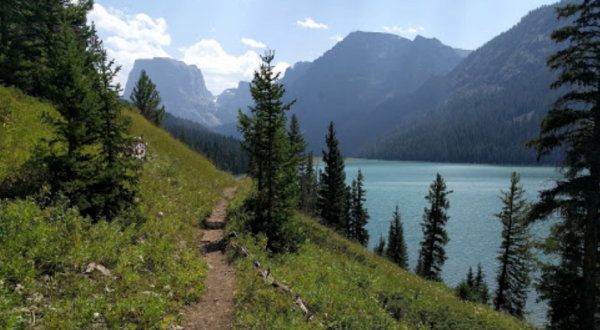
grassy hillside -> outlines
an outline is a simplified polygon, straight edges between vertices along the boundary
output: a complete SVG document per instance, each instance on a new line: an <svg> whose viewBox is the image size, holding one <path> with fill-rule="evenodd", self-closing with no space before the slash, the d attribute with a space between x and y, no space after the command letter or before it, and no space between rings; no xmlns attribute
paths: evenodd
<svg viewBox="0 0 600 330"><path fill-rule="evenodd" d="M249 248L265 270L270 268L273 277L293 289L304 301L308 309L314 314L312 320L308 322L294 303L294 295L285 294L268 284L259 276L250 260L238 253L233 253L238 270L235 326L240 329L313 329L317 328L338 329L446 329L450 330L495 329L532 329L532 326L479 304L464 302L456 298L451 289L441 283L430 282L403 270L387 260L377 256L322 226L313 219L298 215L297 220L307 239L297 254L288 254L271 257L266 253L264 240L252 238L246 234L241 234L238 243ZM228 229L239 231L243 226L243 215L240 210L244 194L251 190L247 181L231 205L228 215Z"/></svg>
<svg viewBox="0 0 600 330"><path fill-rule="evenodd" d="M168 329L179 323L179 313L183 305L198 300L204 291L204 279L207 267L195 245L199 234L198 225L204 221L219 198L223 189L234 184L232 176L218 170L208 161L134 113L127 113L132 119L132 135L137 136L143 135L155 159L144 163L141 184L141 207L148 220L138 227L125 227L118 221L93 224L60 201L51 201L52 206L43 209L38 206L44 195L26 200L0 202L0 329L105 329L109 328L132 329ZM41 120L42 112L52 116L58 115L52 106L26 96L17 90L0 87L0 183L4 182L26 163L36 143L52 137L52 132ZM93 263L104 266L93 267Z"/></svg>

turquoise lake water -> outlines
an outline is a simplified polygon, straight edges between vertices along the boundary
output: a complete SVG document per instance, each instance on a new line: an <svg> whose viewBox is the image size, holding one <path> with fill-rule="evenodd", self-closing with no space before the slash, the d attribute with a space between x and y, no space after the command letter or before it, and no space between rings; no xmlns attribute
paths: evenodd
<svg viewBox="0 0 600 330"><path fill-rule="evenodd" d="M476 270L477 264L481 263L492 295L496 287L495 282L498 263L496 259L501 241L502 224L494 215L501 211L500 190L509 190L511 173L515 171L521 175L521 183L526 191L524 195L530 201L536 200L541 190L553 187L555 178L559 177L555 169L551 167L457 164L363 160L346 162L347 184L351 183L360 167L363 173L367 199L366 204L371 218L367 226L370 236L369 247L371 251L381 235L386 239L395 206L399 205L409 256L409 264L412 271L415 266L418 253L423 236L420 224L427 201L424 198L438 171L443 177L448 189L454 191L448 198L451 206L448 211L450 218L446 227L450 241L446 247L447 260L443 268L442 276L445 283L453 288L465 277L469 266ZM544 325L546 306L542 303L536 303L537 293L531 288L528 298L527 307L529 321L539 326ZM549 222L537 223L531 231L540 238L548 234ZM319 162L318 167L322 168L323 164Z"/></svg>

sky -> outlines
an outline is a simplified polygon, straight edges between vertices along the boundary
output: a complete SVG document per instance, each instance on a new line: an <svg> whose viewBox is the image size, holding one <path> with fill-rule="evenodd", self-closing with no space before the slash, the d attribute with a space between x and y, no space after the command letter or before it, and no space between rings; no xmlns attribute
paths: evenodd
<svg viewBox="0 0 600 330"><path fill-rule="evenodd" d="M169 57L201 68L208 89L216 96L225 89L236 87L240 80L251 81L254 72L261 64L260 56L268 49L275 50L276 69L282 72L288 67L299 61L313 61L354 30L390 33L411 39L418 35L439 39L442 43L457 48L475 50L494 37L515 25L530 11L543 5L552 4L558 0L410 0L217 0L96 0L94 8L88 15L88 20L93 21L108 53L123 68L116 80L124 87L135 60L140 58Z"/></svg>

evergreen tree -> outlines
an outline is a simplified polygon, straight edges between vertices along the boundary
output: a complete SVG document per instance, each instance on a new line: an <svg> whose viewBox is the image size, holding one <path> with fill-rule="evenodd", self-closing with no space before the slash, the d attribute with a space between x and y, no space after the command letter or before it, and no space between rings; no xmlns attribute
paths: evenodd
<svg viewBox="0 0 600 330"><path fill-rule="evenodd" d="M46 78L45 87L47 91L47 97L54 102L58 111L62 117L58 119L48 119L55 128L58 137L50 144L55 147L46 159L49 176L48 180L54 194L61 192L66 195L73 204L78 206L81 212L86 215L90 212L93 196L90 187L93 183L96 170L95 156L92 151L95 145L99 142L97 129L100 125L99 111L97 111L98 99L93 89L96 75L88 64L94 60L86 49L86 41L78 40L76 33L64 22L62 32L55 36L48 61L50 69Z"/></svg>
<svg viewBox="0 0 600 330"><path fill-rule="evenodd" d="M408 258L407 249L404 237L403 226L400 218L400 214L398 204L393 215L393 219L390 223L390 227L388 235L388 246L386 251L386 256L392 261L404 269L408 269Z"/></svg>
<svg viewBox="0 0 600 330"><path fill-rule="evenodd" d="M374 251L374 253L380 256L383 256L386 250L386 242L382 235L380 238L379 243L375 246Z"/></svg>
<svg viewBox="0 0 600 330"><path fill-rule="evenodd" d="M291 148L291 152L295 157L298 165L297 168L297 179L299 186L299 191L303 191L301 178L305 175L306 167L306 143L301 131L299 123L297 116L294 113L291 118L289 131L288 136L290 142Z"/></svg>
<svg viewBox="0 0 600 330"><path fill-rule="evenodd" d="M286 225L291 219L296 203L296 163L287 133L285 112L289 110L294 102L285 104L281 101L285 91L282 85L276 83L280 73L275 74L272 64L274 53L269 50L262 58L263 62L259 71L255 72L250 90L255 102L255 107L251 107L249 116L239 111L240 130L244 135L245 142L242 144L251 156L251 175L256 179L258 184L256 196L251 200L254 219L251 225L254 232L262 232L266 234L269 240L269 247L277 251L286 250L290 239L284 231Z"/></svg>
<svg viewBox="0 0 600 330"><path fill-rule="evenodd" d="M455 289L456 296L465 301L477 302L485 304L488 304L489 298L489 290L486 282L485 281L485 275L483 274L481 265L479 262L476 277L473 274L472 266L469 269L465 279L459 283Z"/></svg>
<svg viewBox="0 0 600 330"><path fill-rule="evenodd" d="M311 150L306 158L306 169L304 175L301 179L302 181L300 195L300 210L306 214L311 216L315 215L316 210L317 192L317 177L315 173L315 169L313 163L313 154Z"/></svg>
<svg viewBox="0 0 600 330"><path fill-rule="evenodd" d="M502 193L501 199L504 205L501 212L495 216L501 220L503 225L501 249L497 259L500 263L497 279L498 285L494 300L494 309L504 311L516 317L523 318L529 282L530 261L529 242L530 235L526 221L526 213L527 203L523 198L524 189L519 184L520 176L514 171L511 176L511 183L510 190Z"/></svg>
<svg viewBox="0 0 600 330"><path fill-rule="evenodd" d="M139 180L139 170L140 165L138 160L130 156L129 148L134 142L128 135L130 124L130 119L122 114L123 104L119 101L120 84L113 85L113 81L121 67L113 69L114 61L108 61L106 51L99 45L95 47L99 53L97 68L98 79L99 131L99 140L101 144L99 156L96 158L97 172L94 177L95 183L93 189L94 195L91 212L95 217L103 216L111 219L134 209Z"/></svg>
<svg viewBox="0 0 600 330"><path fill-rule="evenodd" d="M166 118L165 107L160 105L161 103L161 98L158 91L156 90L156 86L148 76L145 70L142 70L137 82L136 82L130 97L131 102L139 109L142 115L157 126L161 126Z"/></svg>
<svg viewBox="0 0 600 330"><path fill-rule="evenodd" d="M325 170L320 174L317 206L319 215L324 224L341 232L345 231L347 227L346 221L347 197L345 179L345 166L343 158L338 146L338 142L333 122L331 121L326 138L327 151L323 150L323 160L325 164Z"/></svg>
<svg viewBox="0 0 600 330"><path fill-rule="evenodd" d="M581 283L576 292L565 296L555 294L551 292L542 292L542 297L549 300L550 316L562 315L559 319L551 318L551 328L566 324L566 320L571 320L570 328L587 329L598 329L597 313L598 309L599 240L600 178L600 154L597 149L600 143L600 63L597 59L600 58L600 2L591 0L583 0L557 9L558 18L573 19L573 24L554 31L551 37L558 43L564 43L566 47L548 58L547 64L552 70L561 72L558 78L551 86L554 90L568 86L566 93L559 97L540 124L540 136L528 143L537 149L539 158L556 150L563 150L567 153L563 165L564 178L558 181L555 187L542 192L540 202L536 204L532 213L532 219L543 219L559 210L564 216L564 220L553 229L567 232L555 235L556 238L575 240L571 242L558 242L565 250L558 251L562 259L559 265L564 266L575 263L576 269L582 269L570 280ZM577 315L566 314L573 308L567 308L565 312L553 309L572 299L573 294L579 295L576 305L580 306ZM577 257L564 252L570 246L580 246L583 252L582 259L565 260L564 258ZM556 273L545 273L546 280L556 283L566 280L558 277L571 272L561 269ZM581 231L582 236L574 235ZM543 284L542 288L552 287Z"/></svg>
<svg viewBox="0 0 600 330"><path fill-rule="evenodd" d="M363 187L363 182L364 178L360 169L359 168L356 180L353 180L351 188L350 205L350 210L348 218L348 229L347 227L348 238L354 240L365 247L369 241L369 236L366 226L370 217L367 210L364 206L366 192Z"/></svg>
<svg viewBox="0 0 600 330"><path fill-rule="evenodd" d="M441 281L441 269L447 258L444 246L450 241L444 228L449 218L446 211L449 207L449 203L446 196L453 191L446 191L446 185L439 172L431 185L428 195L425 197L430 204L430 207L424 209L423 222L421 224L424 236L421 246L418 269L417 274L427 279L432 280Z"/></svg>
<svg viewBox="0 0 600 330"><path fill-rule="evenodd" d="M478 263L477 269L477 273L474 285L474 289L477 295L477 301L487 305L490 299L489 289L487 284L485 281L485 276L483 273L481 263Z"/></svg>

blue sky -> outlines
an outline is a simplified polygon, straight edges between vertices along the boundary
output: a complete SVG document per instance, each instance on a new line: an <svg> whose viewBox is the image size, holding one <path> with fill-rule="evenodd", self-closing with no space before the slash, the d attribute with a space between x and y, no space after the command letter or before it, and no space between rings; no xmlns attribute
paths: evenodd
<svg viewBox="0 0 600 330"><path fill-rule="evenodd" d="M225 88L236 87L238 80L251 80L253 71L260 65L260 56L267 47L275 50L277 66L281 71L299 61L313 61L351 32L355 30L393 33L411 39L418 35L437 38L445 44L453 47L473 50L514 25L530 11L543 5L555 3L557 0L504 0L500 1L478 0L385 0L381 1L303 0L95 0L95 7L88 18L94 21L109 53L123 68L118 80L123 86L135 59L165 56L196 65L202 70L209 90L217 95Z"/></svg>

